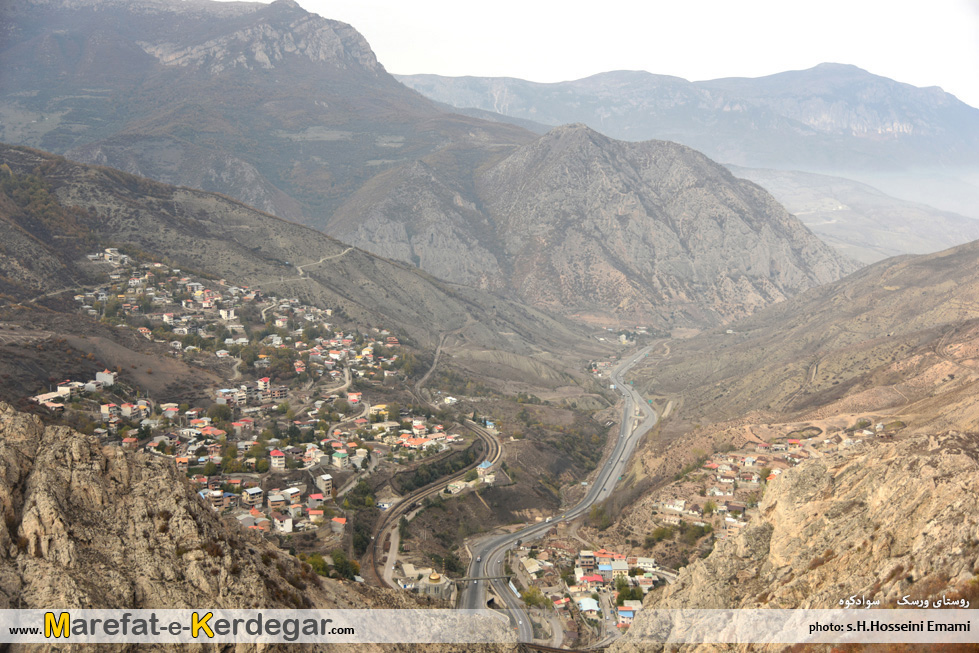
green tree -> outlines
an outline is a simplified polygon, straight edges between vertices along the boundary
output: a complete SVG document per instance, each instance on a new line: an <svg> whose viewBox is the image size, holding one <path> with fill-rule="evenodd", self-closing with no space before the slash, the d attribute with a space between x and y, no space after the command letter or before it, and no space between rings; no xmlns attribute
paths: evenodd
<svg viewBox="0 0 979 653"><path fill-rule="evenodd" d="M521 598L527 606L544 608L550 603L539 587L535 586L532 586L520 594Z"/></svg>
<svg viewBox="0 0 979 653"><path fill-rule="evenodd" d="M226 422L231 420L233 415L231 408L226 404L213 404L208 410L208 416L215 422Z"/></svg>
<svg viewBox="0 0 979 653"><path fill-rule="evenodd" d="M208 461L205 465L202 472L204 475L209 477L214 475L217 473L218 469L217 465L212 461Z"/></svg>
<svg viewBox="0 0 979 653"><path fill-rule="evenodd" d="M341 577L352 580L360 571L358 563L350 560L342 550L337 549L331 553L334 563L334 571Z"/></svg>
<svg viewBox="0 0 979 653"><path fill-rule="evenodd" d="M322 555L318 553L314 553L307 558L307 560L314 572L321 576L328 576L329 574L328 566Z"/></svg>
<svg viewBox="0 0 979 653"><path fill-rule="evenodd" d="M620 593L627 589L629 585L628 581L622 576L615 577L615 585L616 591Z"/></svg>

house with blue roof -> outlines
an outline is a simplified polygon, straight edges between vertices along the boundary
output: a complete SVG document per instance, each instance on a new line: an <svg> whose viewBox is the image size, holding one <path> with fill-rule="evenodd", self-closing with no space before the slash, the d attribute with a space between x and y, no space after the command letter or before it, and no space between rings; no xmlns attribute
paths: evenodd
<svg viewBox="0 0 979 653"><path fill-rule="evenodd" d="M601 576L605 582L611 581L613 576L613 569L611 564L599 564L597 568L598 572Z"/></svg>
<svg viewBox="0 0 979 653"><path fill-rule="evenodd" d="M600 613L600 609L598 601L590 597L586 597L578 600L578 606L581 612L587 616L592 617L597 617Z"/></svg>

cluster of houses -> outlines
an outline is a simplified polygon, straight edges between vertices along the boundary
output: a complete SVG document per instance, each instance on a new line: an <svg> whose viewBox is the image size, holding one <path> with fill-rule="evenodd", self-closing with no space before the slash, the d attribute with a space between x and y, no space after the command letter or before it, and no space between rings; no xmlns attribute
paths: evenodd
<svg viewBox="0 0 979 653"><path fill-rule="evenodd" d="M808 427L817 434L806 438L781 437L769 442L751 442L738 451L714 453L704 463L692 482L684 480L671 486L670 496L657 503L660 521L670 525L678 525L682 520L701 526L705 525L704 519L712 513L724 519L722 523L726 531L737 531L747 522L750 498L756 498L763 484L771 481L788 469L814 456L834 452L845 452L864 443L870 438L887 436L894 432L882 423L873 424L867 419L864 425L824 435L819 428Z"/></svg>
<svg viewBox="0 0 979 653"><path fill-rule="evenodd" d="M701 466L700 473L694 482L674 484L671 489L673 495L660 501L658 505L660 522L670 525L678 525L682 522L688 522L695 526L706 526L705 519L713 514L722 517L726 530L736 530L744 525L750 496L761 488L761 484L772 480L787 469L809 458L811 454L799 440L793 439L773 444L757 443L750 445L750 450L714 453Z"/></svg>
<svg viewBox="0 0 979 653"><path fill-rule="evenodd" d="M139 263L114 248L107 248L103 251L88 255L89 260L110 263L114 269L108 274L109 284L75 296L76 301L82 303L82 310L91 316L100 316L100 311L96 304L100 304L103 311L109 303L116 303L119 316L152 315L170 327L178 336L198 333L198 322L205 319L203 314L195 315L194 311L214 310L226 322L233 323L235 317L234 304L260 300L260 292L221 283L226 287L222 291L206 288L202 282L181 276L180 269L172 269L161 263ZM178 306L184 311L179 315L167 308ZM231 331L236 325L243 334L244 328L240 325L228 324ZM216 309L220 302L223 308Z"/></svg>
<svg viewBox="0 0 979 653"><path fill-rule="evenodd" d="M193 480L203 486L199 493L200 498L217 511L230 511L244 529L286 534L321 527L328 522L333 533L342 534L346 524L346 517L332 516L337 512L333 502L335 494L332 474L316 475L314 487L307 489L304 484L283 489L275 488L265 492L256 482L235 478L195 476Z"/></svg>
<svg viewBox="0 0 979 653"><path fill-rule="evenodd" d="M107 369L96 373L96 378L85 382L73 381L69 379L57 384L56 389L50 392L36 395L29 398L33 402L38 404L54 412L60 412L64 410L65 402L77 397L100 392L115 385L117 373ZM124 404L128 413L146 407L145 400L137 408L130 404ZM116 415L121 414L122 407L113 405Z"/></svg>
<svg viewBox="0 0 979 653"><path fill-rule="evenodd" d="M342 365L349 366L354 377L364 377L378 382L399 372L391 368L397 357L374 356L375 346L400 347L399 339L383 329L374 329L377 335L356 335L334 330L329 321L334 311L301 303L297 298L285 299L263 295L260 290L232 285L222 279L210 285L159 263L138 263L114 248L108 248L102 252L89 255L90 260L107 262L113 266L108 285L75 296L85 313L94 316L104 315L108 306L112 305L118 318L144 318L159 325L153 327L139 326L136 331L148 339L159 339L161 329L174 351L195 351L202 346L213 351L218 358L231 358L236 350L254 343L267 349L291 349L294 373L339 378ZM237 311L248 304L263 305L262 318L278 329L287 330L266 335L259 343L250 341ZM284 391L282 387L258 389L252 384L247 388L232 388L219 396L227 402L246 403L279 399ZM326 332L324 336L305 341L305 327L316 326ZM271 365L270 355L264 352L253 364L258 371ZM215 335L223 328L229 335L219 343ZM197 336L189 345L188 336Z"/></svg>
<svg viewBox="0 0 979 653"><path fill-rule="evenodd" d="M616 602L618 586L624 584L630 587L639 587L644 594L654 587L660 577L657 573L660 569L653 558L625 555L604 549L596 550L580 550L576 558L573 575L576 584L568 587L568 591L572 599L576 601L579 609L583 615L589 618L598 618L602 617L599 603L592 596L597 590L604 590L609 593L612 605ZM641 609L641 600L628 600L615 610L615 618L618 626L625 627L631 624L636 611ZM567 603L567 599L559 599L554 602L558 609Z"/></svg>
<svg viewBox="0 0 979 653"><path fill-rule="evenodd" d="M380 384L385 378L397 376L398 353L387 353L389 347L400 347L400 340L385 329L373 328L370 333L345 333L326 321L333 311L303 304L296 299L280 299L249 288L230 285L222 280L210 287L205 281L189 277L160 263L139 263L111 248L88 257L112 264L109 286L75 296L85 311L97 316L94 306L104 307L114 300L120 317L132 316L159 322L159 328L137 327L145 338L167 342L176 351L192 351L206 345L218 358L233 358L246 346L254 347L249 361L258 373L285 357L297 375L304 374L310 379L340 382L346 371L348 380L361 379L370 384ZM273 381L273 373L216 390L212 401L234 408L243 417L232 424L236 436L242 437L256 426L254 421L290 397L290 387ZM386 421L373 425L366 415L352 424L356 430L366 429L383 438L387 446L414 450L439 451L458 439L438 425L430 429L424 420L413 419L409 430L400 430L400 422ZM262 330L260 340L249 341L237 311L248 303L262 306L262 321L275 327L276 331ZM115 428L117 418L148 418L149 402L142 402L136 407L109 405L103 407L102 419ZM294 421L302 429L311 428L319 421L317 413L324 402L317 402L305 418ZM345 399L352 407L363 403L361 392L348 391ZM215 341L214 334L225 331L230 334L222 343ZM165 407L164 417L177 418ZM301 457L317 458L315 450ZM177 336L200 336L189 340ZM445 401L452 404L456 400L449 396ZM331 394L329 401L340 398Z"/></svg>
<svg viewBox="0 0 979 653"><path fill-rule="evenodd" d="M554 608L565 614L565 640L571 641L577 638L578 624L573 620L575 611L587 619L614 618L617 625L623 627L629 626L642 603L638 600L626 600L617 609L618 589L622 585L640 589L644 595L666 576L673 575L659 566L653 558L622 554L602 548L598 550L582 550L577 548L572 539L555 534L537 543L517 549L517 562L529 581L550 596ZM606 596L612 609L603 611L600 601L595 599L595 595ZM559 570L573 567L571 580L561 577ZM564 527L557 525L558 533Z"/></svg>

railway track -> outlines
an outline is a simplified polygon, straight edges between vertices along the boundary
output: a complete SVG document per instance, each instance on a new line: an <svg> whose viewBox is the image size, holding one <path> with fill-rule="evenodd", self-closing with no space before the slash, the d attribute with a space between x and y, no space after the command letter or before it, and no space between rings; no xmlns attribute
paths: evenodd
<svg viewBox="0 0 979 653"><path fill-rule="evenodd" d="M481 457L455 474L438 480L411 493L386 512L376 526L372 535L372 543L361 567L361 574L379 587L391 587L385 581L382 573L378 573L379 556L377 548L384 545L383 533L403 516L409 513L420 505L422 501L441 492L446 485L464 477L466 473L485 461L496 463L501 456L502 448L497 438L487 430L468 419L464 421L464 426L475 433L482 443L485 455Z"/></svg>
<svg viewBox="0 0 979 653"><path fill-rule="evenodd" d="M384 532L402 516L408 514L427 498L438 494L448 484L463 478L465 474L485 461L495 464L502 454L502 448L497 437L471 420L463 419L463 425L475 434L482 442L485 455L455 474L435 481L411 493L386 512L375 526L372 536L372 543L361 567L361 572L365 579L370 578L376 586L390 587L383 577L383 573L378 573L378 546L384 546ZM425 397L423 387L437 366L447 336L461 332L470 326L472 322L468 321L466 325L450 332L441 333L431 367L415 385L413 394L421 401L435 410L439 408Z"/></svg>
<svg viewBox="0 0 979 653"><path fill-rule="evenodd" d="M538 644L528 643L521 643L520 645L523 650L532 651L540 651L548 653L554 652L565 653L585 653L588 651L593 651L604 650L605 646L585 649L569 649L557 648Z"/></svg>

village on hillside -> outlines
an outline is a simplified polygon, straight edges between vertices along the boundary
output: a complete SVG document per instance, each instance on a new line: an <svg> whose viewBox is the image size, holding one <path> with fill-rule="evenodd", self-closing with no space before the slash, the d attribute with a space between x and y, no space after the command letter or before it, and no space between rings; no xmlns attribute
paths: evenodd
<svg viewBox="0 0 979 653"><path fill-rule="evenodd" d="M412 409L394 402L372 403L370 396L391 396L401 390L414 357L393 333L381 328L338 327L332 311L191 274L159 263L146 263L111 248L88 258L106 265L106 284L74 296L83 314L130 329L143 338L165 346L171 355L226 379L193 403L160 402L126 381L126 369L102 370L91 379L65 379L30 400L47 411L92 426L88 431L108 444L167 458L198 487L201 499L217 511L236 518L243 528L278 536L315 532L317 549L358 550L347 519L350 508L369 506L385 510L399 497L374 497L360 480L383 466L410 469L431 456L468 447L473 438L449 432L445 425L454 423L452 415ZM459 481L449 491L456 493L473 484ZM447 408L456 402L453 396L439 397ZM479 475L479 483L491 483L494 476Z"/></svg>

